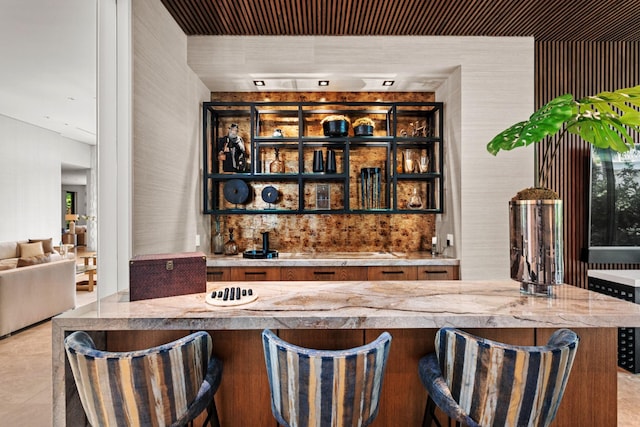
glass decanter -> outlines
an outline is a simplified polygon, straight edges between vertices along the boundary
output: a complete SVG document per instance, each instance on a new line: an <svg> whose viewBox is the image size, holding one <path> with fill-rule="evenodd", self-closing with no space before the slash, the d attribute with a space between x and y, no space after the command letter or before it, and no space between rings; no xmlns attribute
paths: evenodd
<svg viewBox="0 0 640 427"><path fill-rule="evenodd" d="M234 239L233 232L233 228L229 228L229 232L230 236L229 240L225 243L224 248L224 254L227 255L237 255L238 253L238 246Z"/></svg>
<svg viewBox="0 0 640 427"><path fill-rule="evenodd" d="M270 172L273 173L284 173L285 169L284 166L284 162L280 160L279 152L279 148L275 148L275 159L271 162L270 167Z"/></svg>
<svg viewBox="0 0 640 427"><path fill-rule="evenodd" d="M413 188L412 194L409 199L408 206L409 209L420 209L424 206L423 205L422 199L418 191L418 187L417 186Z"/></svg>

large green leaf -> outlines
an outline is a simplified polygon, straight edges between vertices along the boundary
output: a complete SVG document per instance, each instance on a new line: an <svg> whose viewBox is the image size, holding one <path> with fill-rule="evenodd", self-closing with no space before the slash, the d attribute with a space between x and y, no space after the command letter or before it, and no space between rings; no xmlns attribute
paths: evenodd
<svg viewBox="0 0 640 427"><path fill-rule="evenodd" d="M628 132L626 127L640 132L640 112L633 106L640 107L640 86L622 89L612 92L603 92L596 95L583 98L578 101L580 114L567 125L569 131L578 134L586 141L600 148L610 148L615 151L620 152L627 151L634 146L635 142Z"/></svg>
<svg viewBox="0 0 640 427"><path fill-rule="evenodd" d="M610 148L616 151L623 152L634 146L634 139L629 135L628 128L640 133L640 86L617 90L613 92L602 92L594 96L589 96L574 102L572 94L566 94L554 99L533 114L528 121L520 122L502 132L487 144L487 150L495 156L500 150L509 150L541 141L546 137L554 135L565 126L568 131L578 135L589 143L601 148Z"/></svg>
<svg viewBox="0 0 640 427"><path fill-rule="evenodd" d="M563 124L577 113L577 106L571 94L565 94L552 100L532 115L529 120L517 123L499 134L487 144L487 149L491 154L495 155L501 150L510 150L517 147L526 146L540 141L547 136L557 133L563 126Z"/></svg>

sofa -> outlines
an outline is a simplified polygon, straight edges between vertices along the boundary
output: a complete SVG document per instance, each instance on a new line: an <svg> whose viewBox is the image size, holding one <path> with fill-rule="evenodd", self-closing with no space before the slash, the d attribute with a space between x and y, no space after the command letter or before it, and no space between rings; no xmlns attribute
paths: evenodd
<svg viewBox="0 0 640 427"><path fill-rule="evenodd" d="M75 308L76 302L75 275L75 259L64 258L53 248L51 239L33 239L21 241L0 242L0 338L13 332L54 316L67 310Z"/></svg>

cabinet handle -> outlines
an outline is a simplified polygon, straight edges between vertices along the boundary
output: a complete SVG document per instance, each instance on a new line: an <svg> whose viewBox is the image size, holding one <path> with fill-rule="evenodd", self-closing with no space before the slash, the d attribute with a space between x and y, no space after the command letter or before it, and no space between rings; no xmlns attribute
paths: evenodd
<svg viewBox="0 0 640 427"><path fill-rule="evenodd" d="M319 271L314 271L313 274L316 275L333 275L336 273L333 271L325 271L327 272Z"/></svg>
<svg viewBox="0 0 640 427"><path fill-rule="evenodd" d="M207 274L212 275L222 275L225 273L221 271L209 271L211 272L207 272Z"/></svg>
<svg viewBox="0 0 640 427"><path fill-rule="evenodd" d="M248 275L266 275L266 272L264 271L260 271L262 272L246 272L243 274Z"/></svg>
<svg viewBox="0 0 640 427"><path fill-rule="evenodd" d="M403 271L382 271L382 274L405 274L405 272Z"/></svg>
<svg viewBox="0 0 640 427"><path fill-rule="evenodd" d="M430 270L425 270L424 273L427 274L448 274L448 271L446 270L434 270L428 271Z"/></svg>

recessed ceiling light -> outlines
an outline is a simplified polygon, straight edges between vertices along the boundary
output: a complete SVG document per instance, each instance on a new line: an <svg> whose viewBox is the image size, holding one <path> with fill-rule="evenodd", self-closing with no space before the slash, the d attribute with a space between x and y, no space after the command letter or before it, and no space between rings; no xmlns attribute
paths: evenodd
<svg viewBox="0 0 640 427"><path fill-rule="evenodd" d="M256 86L265 86L265 82L262 80L254 80L253 83Z"/></svg>
<svg viewBox="0 0 640 427"><path fill-rule="evenodd" d="M319 80L318 83L319 86L327 86L329 85L329 81L327 80Z"/></svg>
<svg viewBox="0 0 640 427"><path fill-rule="evenodd" d="M384 82L383 80L382 86L392 86L394 84L394 80L385 80Z"/></svg>

